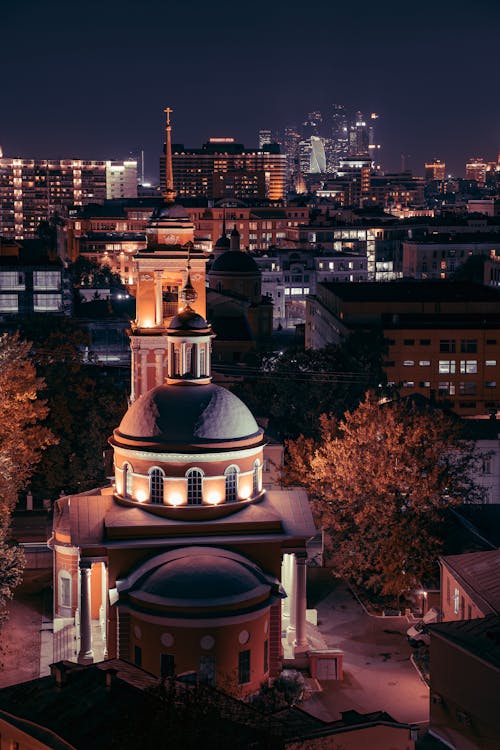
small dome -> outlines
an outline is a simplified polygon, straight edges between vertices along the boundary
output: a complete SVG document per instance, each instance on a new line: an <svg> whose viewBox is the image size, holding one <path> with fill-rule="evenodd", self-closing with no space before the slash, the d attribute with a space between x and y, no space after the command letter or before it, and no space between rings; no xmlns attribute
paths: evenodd
<svg viewBox="0 0 500 750"><path fill-rule="evenodd" d="M218 239L215 244L215 248L229 248L230 246L230 241L228 237L224 234L218 238Z"/></svg>
<svg viewBox="0 0 500 750"><path fill-rule="evenodd" d="M261 273L254 259L246 253L241 251L236 250L227 252L217 258L214 262L209 273L218 272L250 273L257 274Z"/></svg>
<svg viewBox="0 0 500 750"><path fill-rule="evenodd" d="M140 577L130 590L130 596L141 602L142 608L150 604L184 608L195 608L246 607L259 608L270 605L273 599L273 580L267 577L262 570L239 554L212 547L192 547L177 550L168 555L168 559Z"/></svg>
<svg viewBox="0 0 500 750"><path fill-rule="evenodd" d="M174 383L156 387L140 397L127 411L114 435L112 443L130 445L130 441L142 449L146 446L181 445L190 446L195 445L208 446L217 443L242 441L246 445L262 439L262 433L250 411L234 394L222 387L211 384Z"/></svg>
<svg viewBox="0 0 500 750"><path fill-rule="evenodd" d="M237 596L251 591L261 583L254 572L235 560L208 553L197 555L182 555L178 559L165 563L143 579L140 587L143 592L159 596L167 596L171 598L204 600Z"/></svg>
<svg viewBox="0 0 500 750"><path fill-rule="evenodd" d="M168 326L167 330L201 330L208 329L209 325L205 319L190 308L188 308L177 315L173 317Z"/></svg>

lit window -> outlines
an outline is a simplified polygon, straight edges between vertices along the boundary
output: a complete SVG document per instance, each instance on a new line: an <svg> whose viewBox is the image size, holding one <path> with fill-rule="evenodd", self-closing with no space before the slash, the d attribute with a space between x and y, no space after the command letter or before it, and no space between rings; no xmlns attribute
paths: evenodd
<svg viewBox="0 0 500 750"><path fill-rule="evenodd" d="M485 362L485 366L488 367L496 366L497 363L496 360L486 360Z"/></svg>
<svg viewBox="0 0 500 750"><path fill-rule="evenodd" d="M452 373L452 374L456 372L456 362L453 360L439 360L439 373L443 374L448 373Z"/></svg>
<svg viewBox="0 0 500 750"><path fill-rule="evenodd" d="M18 312L18 294L0 294L0 312L14 313Z"/></svg>
<svg viewBox="0 0 500 750"><path fill-rule="evenodd" d="M33 306L34 312L57 312L61 310L62 307L61 294L34 294L33 296Z"/></svg>
<svg viewBox="0 0 500 750"><path fill-rule="evenodd" d="M460 603L460 592L458 588L454 588L453 603L453 608L454 614L458 614L459 613Z"/></svg>
<svg viewBox="0 0 500 750"><path fill-rule="evenodd" d="M225 470L225 486L226 502L234 502L238 499L237 495L238 489L238 470L236 467L232 466Z"/></svg>
<svg viewBox="0 0 500 750"><path fill-rule="evenodd" d="M61 286L61 275L60 271L33 271L33 288L37 290L58 290Z"/></svg>
<svg viewBox="0 0 500 750"><path fill-rule="evenodd" d="M412 360L404 360L403 365L406 366L414 366L414 361Z"/></svg>
<svg viewBox="0 0 500 750"><path fill-rule="evenodd" d="M430 366L430 361L428 360L419 360L419 366Z"/></svg>
<svg viewBox="0 0 500 750"><path fill-rule="evenodd" d="M164 474L161 469L156 468L151 470L149 474L150 484L150 502L153 504L163 504Z"/></svg>
<svg viewBox="0 0 500 750"><path fill-rule="evenodd" d="M201 470L195 468L189 470L186 475L187 479L187 501L188 505L201 505L203 498L203 474Z"/></svg>
<svg viewBox="0 0 500 750"><path fill-rule="evenodd" d="M460 360L460 373L465 374L477 374L477 360Z"/></svg>

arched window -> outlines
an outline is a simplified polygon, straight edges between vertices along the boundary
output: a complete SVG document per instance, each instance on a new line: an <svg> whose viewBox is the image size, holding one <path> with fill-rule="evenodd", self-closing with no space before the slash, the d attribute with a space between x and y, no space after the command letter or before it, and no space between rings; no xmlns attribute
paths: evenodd
<svg viewBox="0 0 500 750"><path fill-rule="evenodd" d="M187 505L201 505L203 498L203 474L201 470L196 468L193 468L188 471L186 475L187 479Z"/></svg>
<svg viewBox="0 0 500 750"><path fill-rule="evenodd" d="M238 498L238 469L234 466L230 466L225 472L225 486L226 502L236 502Z"/></svg>
<svg viewBox="0 0 500 750"><path fill-rule="evenodd" d="M164 496L163 488L164 490L163 484L164 474L162 470L157 468L153 468L149 473L150 485L150 502L153 504L163 504L163 494Z"/></svg>
<svg viewBox="0 0 500 750"><path fill-rule="evenodd" d="M72 592L72 581L70 573L65 570L61 570L58 575L58 598L60 607L70 609L72 604L71 600Z"/></svg>
<svg viewBox="0 0 500 750"><path fill-rule="evenodd" d="M131 465L127 463L123 463L123 482L122 495L125 497L132 497L132 477L133 471Z"/></svg>
<svg viewBox="0 0 500 750"><path fill-rule="evenodd" d="M259 474L260 465L258 459L254 461L253 470L253 496L257 495L260 491L260 487Z"/></svg>

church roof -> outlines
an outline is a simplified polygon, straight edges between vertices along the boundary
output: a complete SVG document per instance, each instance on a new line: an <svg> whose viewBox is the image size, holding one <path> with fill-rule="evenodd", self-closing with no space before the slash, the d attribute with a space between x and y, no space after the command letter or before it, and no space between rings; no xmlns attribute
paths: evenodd
<svg viewBox="0 0 500 750"><path fill-rule="evenodd" d="M234 394L222 387L210 384L175 383L156 387L140 397L128 410L114 434L113 443L125 444L138 441L143 449L145 443L154 450L156 446L168 444L181 445L207 445L227 441L231 443L253 438L261 439L262 433L250 411Z"/></svg>
<svg viewBox="0 0 500 750"><path fill-rule="evenodd" d="M206 320L189 307L173 317L168 326L168 330L201 330L208 329L209 325Z"/></svg>
<svg viewBox="0 0 500 750"><path fill-rule="evenodd" d="M245 252L237 250L229 251L221 255L214 261L210 272L219 272L250 273L260 274L259 268L253 258Z"/></svg>
<svg viewBox="0 0 500 750"><path fill-rule="evenodd" d="M142 608L161 606L184 609L199 608L219 609L246 606L259 607L268 603L272 586L277 590L277 582L265 575L261 569L240 555L223 549L212 547L185 547L167 553L156 558L144 564L148 568L137 580L135 572L129 580L117 585L120 592L129 589L129 593L133 600L137 600Z"/></svg>

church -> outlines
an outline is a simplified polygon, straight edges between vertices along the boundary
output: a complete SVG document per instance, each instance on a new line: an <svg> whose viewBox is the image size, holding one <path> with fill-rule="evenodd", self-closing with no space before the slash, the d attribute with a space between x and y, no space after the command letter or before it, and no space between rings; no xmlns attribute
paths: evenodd
<svg viewBox="0 0 500 750"><path fill-rule="evenodd" d="M147 248L137 253L136 317L129 332L132 355L130 407L110 438L114 459L114 475L109 486L58 499L54 507L53 533L49 543L54 553L54 636L70 627L74 633L73 653L63 654L83 664L114 657L127 660L159 677L196 673L199 678L243 697L257 691L263 682L279 674L283 663L283 637L295 656L306 653L306 543L316 533L306 493L299 489L270 489L264 482L266 462L270 460L266 437L247 407L231 392L211 382L212 329L206 319L206 256L194 247L194 228L185 210L175 202L171 163L170 110L166 110L167 182L163 206L150 217Z"/></svg>

